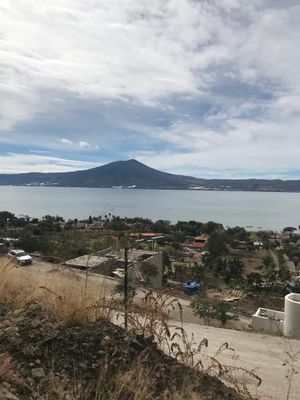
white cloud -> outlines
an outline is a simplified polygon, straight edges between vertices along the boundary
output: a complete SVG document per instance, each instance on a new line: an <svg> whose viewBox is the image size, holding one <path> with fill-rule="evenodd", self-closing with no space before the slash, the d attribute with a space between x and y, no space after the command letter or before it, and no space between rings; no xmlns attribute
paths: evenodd
<svg viewBox="0 0 300 400"><path fill-rule="evenodd" d="M299 155L300 137L299 133L300 119L300 113L292 118L285 117L285 110L282 104L285 100L280 99L270 113L270 117L261 121L256 120L233 118L226 118L226 124L230 127L221 133L203 128L197 124L188 124L183 122L175 124L168 130L158 130L155 135L166 141L171 146L169 151L165 151L157 154L144 152L139 153L137 158L141 161L151 165L171 172L186 173L200 177L206 177L211 175L222 176L242 177L246 175L254 177L269 176L288 177L291 171L298 171L298 178L300 178L299 163ZM283 107L279 115L279 104Z"/></svg>
<svg viewBox="0 0 300 400"><path fill-rule="evenodd" d="M86 141L81 140L77 142L75 142L69 139L63 138L62 137L59 141L63 144L65 145L78 147L78 148L82 149L86 149L90 147L90 144ZM96 145L95 148L98 148Z"/></svg>
<svg viewBox="0 0 300 400"><path fill-rule="evenodd" d="M90 144L88 142L84 141L79 141L78 144L80 148L86 148L90 147Z"/></svg>
<svg viewBox="0 0 300 400"><path fill-rule="evenodd" d="M0 155L1 173L11 173L34 172L64 172L95 167L100 165L94 163L61 158L57 157L46 156L38 155L8 153L10 154Z"/></svg>
<svg viewBox="0 0 300 400"><path fill-rule="evenodd" d="M67 110L70 120L77 110L70 110L69 100L85 102L96 101L111 105L120 100L128 103L127 120L119 123L125 130L131 127L145 139L170 146L169 150L163 149L154 157L140 152L141 159L157 166L175 170L186 168L201 175L201 168L212 171L254 171L260 172L298 170L296 150L300 147L300 51L300 5L298 0L213 0L209 1L177 0L109 0L85 0L32 0L22 1L0 0L0 138L5 145L17 143L35 145L33 135L37 135L36 143L44 141L45 147L57 150L72 148L77 151L96 149L97 137L107 136L106 143L110 141L112 135L96 127L92 133L86 131L83 125L80 133L61 138L58 131L63 132L55 117ZM171 127L157 129L141 118L134 117L136 107L149 107L164 116ZM21 129L28 123L38 124L48 118L53 121L48 133ZM111 125L118 128L118 119L108 115ZM204 104L208 105L208 111L197 110ZM184 101L187 105L184 110L179 107ZM99 114L94 110L94 119Z"/></svg>
<svg viewBox="0 0 300 400"><path fill-rule="evenodd" d="M74 145L73 141L70 140L65 138L61 138L60 141L61 143L69 145Z"/></svg>

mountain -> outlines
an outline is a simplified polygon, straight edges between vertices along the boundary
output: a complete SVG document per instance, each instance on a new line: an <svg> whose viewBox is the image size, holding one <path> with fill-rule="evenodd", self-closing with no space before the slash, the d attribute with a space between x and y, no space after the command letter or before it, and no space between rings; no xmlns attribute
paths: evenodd
<svg viewBox="0 0 300 400"><path fill-rule="evenodd" d="M176 175L160 171L147 166L135 160L130 160L126 161L117 161L98 167L86 170L57 173L33 173L11 174L0 174L0 185L13 185L22 186L26 185L35 186L88 187L97 187L101 188L118 187L129 187L149 189L198 189L221 190L269 191L277 191L300 192L300 180L289 181L279 180L247 179L243 180L223 179L202 179L181 175Z"/></svg>

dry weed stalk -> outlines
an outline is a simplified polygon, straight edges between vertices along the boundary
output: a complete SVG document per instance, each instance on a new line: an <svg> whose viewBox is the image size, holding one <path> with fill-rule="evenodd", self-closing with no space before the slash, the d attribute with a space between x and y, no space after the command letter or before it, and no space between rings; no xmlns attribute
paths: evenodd
<svg viewBox="0 0 300 400"><path fill-rule="evenodd" d="M141 400L154 400L154 392L153 394L154 384L153 373L145 371L141 364L144 362L144 354L142 354L135 362L129 370L120 372L112 375L108 368L103 368L100 372L97 384L96 400L104 400L108 399L113 400L134 399Z"/></svg>
<svg viewBox="0 0 300 400"><path fill-rule="evenodd" d="M171 356L175 358L180 362L211 376L217 377L229 386L234 387L243 398L248 399L253 398L248 388L248 383L249 379L259 387L261 383L261 380L254 370L250 370L240 367L225 364L220 361L220 357L225 353L230 353L233 360L237 358L235 350L226 343L222 344L213 355L209 355L207 351L209 344L208 340L205 338L198 343L194 340L194 335L188 335L183 326L182 320L180 326L170 324L169 317L170 311L178 307L182 316L182 308L179 301L173 297L166 291L154 293L151 291L144 291L144 296L142 300L143 307L139 308L139 313L130 310L129 315L130 326L133 331L146 335L153 335L160 348Z"/></svg>
<svg viewBox="0 0 300 400"><path fill-rule="evenodd" d="M113 297L109 297L99 296L98 299L92 296L89 296L85 287L83 292L74 292L74 289L67 286L60 288L57 292L45 286L40 286L40 289L44 291L46 295L40 298L43 305L50 310L55 316L57 320L68 326L82 326L88 322L88 321L101 319L112 320L113 316L117 311L115 302Z"/></svg>
<svg viewBox="0 0 300 400"><path fill-rule="evenodd" d="M0 301L9 305L14 308L18 308L21 307L29 301L32 297L35 289L30 283L28 278L21 269L17 266L15 262L7 257L0 257Z"/></svg>
<svg viewBox="0 0 300 400"><path fill-rule="evenodd" d="M6 293L6 287L8 280L9 282L11 271L15 268L17 268L16 264L10 259L6 257L1 257L0 266L0 298L1 298L5 297Z"/></svg>
<svg viewBox="0 0 300 400"><path fill-rule="evenodd" d="M137 309L132 303L129 308L129 312L128 316L129 326L132 331L146 336L153 335L157 343L161 346L168 342L171 336L169 319L171 311L177 307L182 315L182 308L178 299L173 297L165 290L154 292L150 290L142 290L143 296L141 300L141 305Z"/></svg>
<svg viewBox="0 0 300 400"><path fill-rule="evenodd" d="M10 372L12 367L11 365L12 359L8 354L0 354L0 380L4 381L7 380L7 376Z"/></svg>
<svg viewBox="0 0 300 400"><path fill-rule="evenodd" d="M292 345L291 341L286 341L283 347L284 358L283 356L283 364L286 368L285 379L286 377L287 387L286 400L289 400L291 395L293 384L295 377L299 372L299 371L296 366L296 364L300 357L300 349L299 344L297 347L297 342L296 340L296 345Z"/></svg>

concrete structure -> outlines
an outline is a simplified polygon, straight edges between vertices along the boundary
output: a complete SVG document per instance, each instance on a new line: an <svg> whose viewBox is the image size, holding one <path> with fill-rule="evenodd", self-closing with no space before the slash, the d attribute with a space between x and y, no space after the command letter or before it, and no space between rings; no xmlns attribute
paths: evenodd
<svg viewBox="0 0 300 400"><path fill-rule="evenodd" d="M105 275L111 275L113 270L124 264L111 255L111 248L108 248L97 252L93 254L84 255L67 261L65 263L66 266L83 270L90 270L93 272Z"/></svg>
<svg viewBox="0 0 300 400"><path fill-rule="evenodd" d="M278 334L282 334L282 333L286 336L293 338L300 339L300 294L292 293L285 296L285 308L284 312L269 309L259 308L255 314L251 318L250 323L253 330L258 331L263 331Z"/></svg>
<svg viewBox="0 0 300 400"><path fill-rule="evenodd" d="M194 239L195 242L198 243L202 243L206 244L207 241L209 237L210 236L203 234L196 236Z"/></svg>
<svg viewBox="0 0 300 400"><path fill-rule="evenodd" d="M129 263L128 274L131 284L137 284L141 282L145 282L154 287L158 288L162 286L163 270L163 256L161 252L142 250L136 250L132 249L129 253L128 258ZM123 277L124 265L124 251L114 252L109 248L93 254L81 256L64 262L66 266L83 270L87 270L104 275L113 277Z"/></svg>
<svg viewBox="0 0 300 400"><path fill-rule="evenodd" d="M259 308L256 312L251 318L251 325L253 330L261 332L270 332L276 334L283 334L284 316L284 312L267 309L263 308Z"/></svg>
<svg viewBox="0 0 300 400"><path fill-rule="evenodd" d="M205 243L201 242L195 242L191 243L185 242L183 243L178 243L178 246L182 248L185 251L201 251L205 245Z"/></svg>
<svg viewBox="0 0 300 400"><path fill-rule="evenodd" d="M162 286L163 268L163 256L161 252L148 251L140 250L133 250L132 254L129 258L133 260L133 264L128 271L130 281L138 282L140 281L145 282L156 288L160 288Z"/></svg>
<svg viewBox="0 0 300 400"><path fill-rule="evenodd" d="M284 335L289 337L296 338L300 339L300 294L292 293L285 297L285 307L284 330Z"/></svg>

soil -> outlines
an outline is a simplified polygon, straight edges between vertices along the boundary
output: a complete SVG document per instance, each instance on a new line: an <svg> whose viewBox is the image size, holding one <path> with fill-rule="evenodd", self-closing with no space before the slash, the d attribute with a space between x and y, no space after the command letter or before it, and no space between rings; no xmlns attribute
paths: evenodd
<svg viewBox="0 0 300 400"><path fill-rule="evenodd" d="M169 389L170 397L184 386L187 379L193 383L193 399L210 400L241 400L239 395L216 378L198 372L176 361L159 350L152 337L146 337L132 333L126 333L124 329L105 320L101 320L86 323L82 326L66 326L58 323L50 312L45 310L37 302L32 302L25 307L14 311L0 304L0 400L50 400L62 399L71 400L76 399L89 400L96 399L100 382L104 389L114 385L114 377L129 370L138 362L139 368L152 377L153 398L158 400L163 391ZM116 400L130 400L135 398L132 389L124 387ZM189 393L183 398L190 399Z"/></svg>
<svg viewBox="0 0 300 400"><path fill-rule="evenodd" d="M284 298L276 296L271 296L267 294L248 294L240 299L237 303L236 308L237 313L250 318L257 310L259 307L264 308L272 309L280 311L284 311Z"/></svg>

